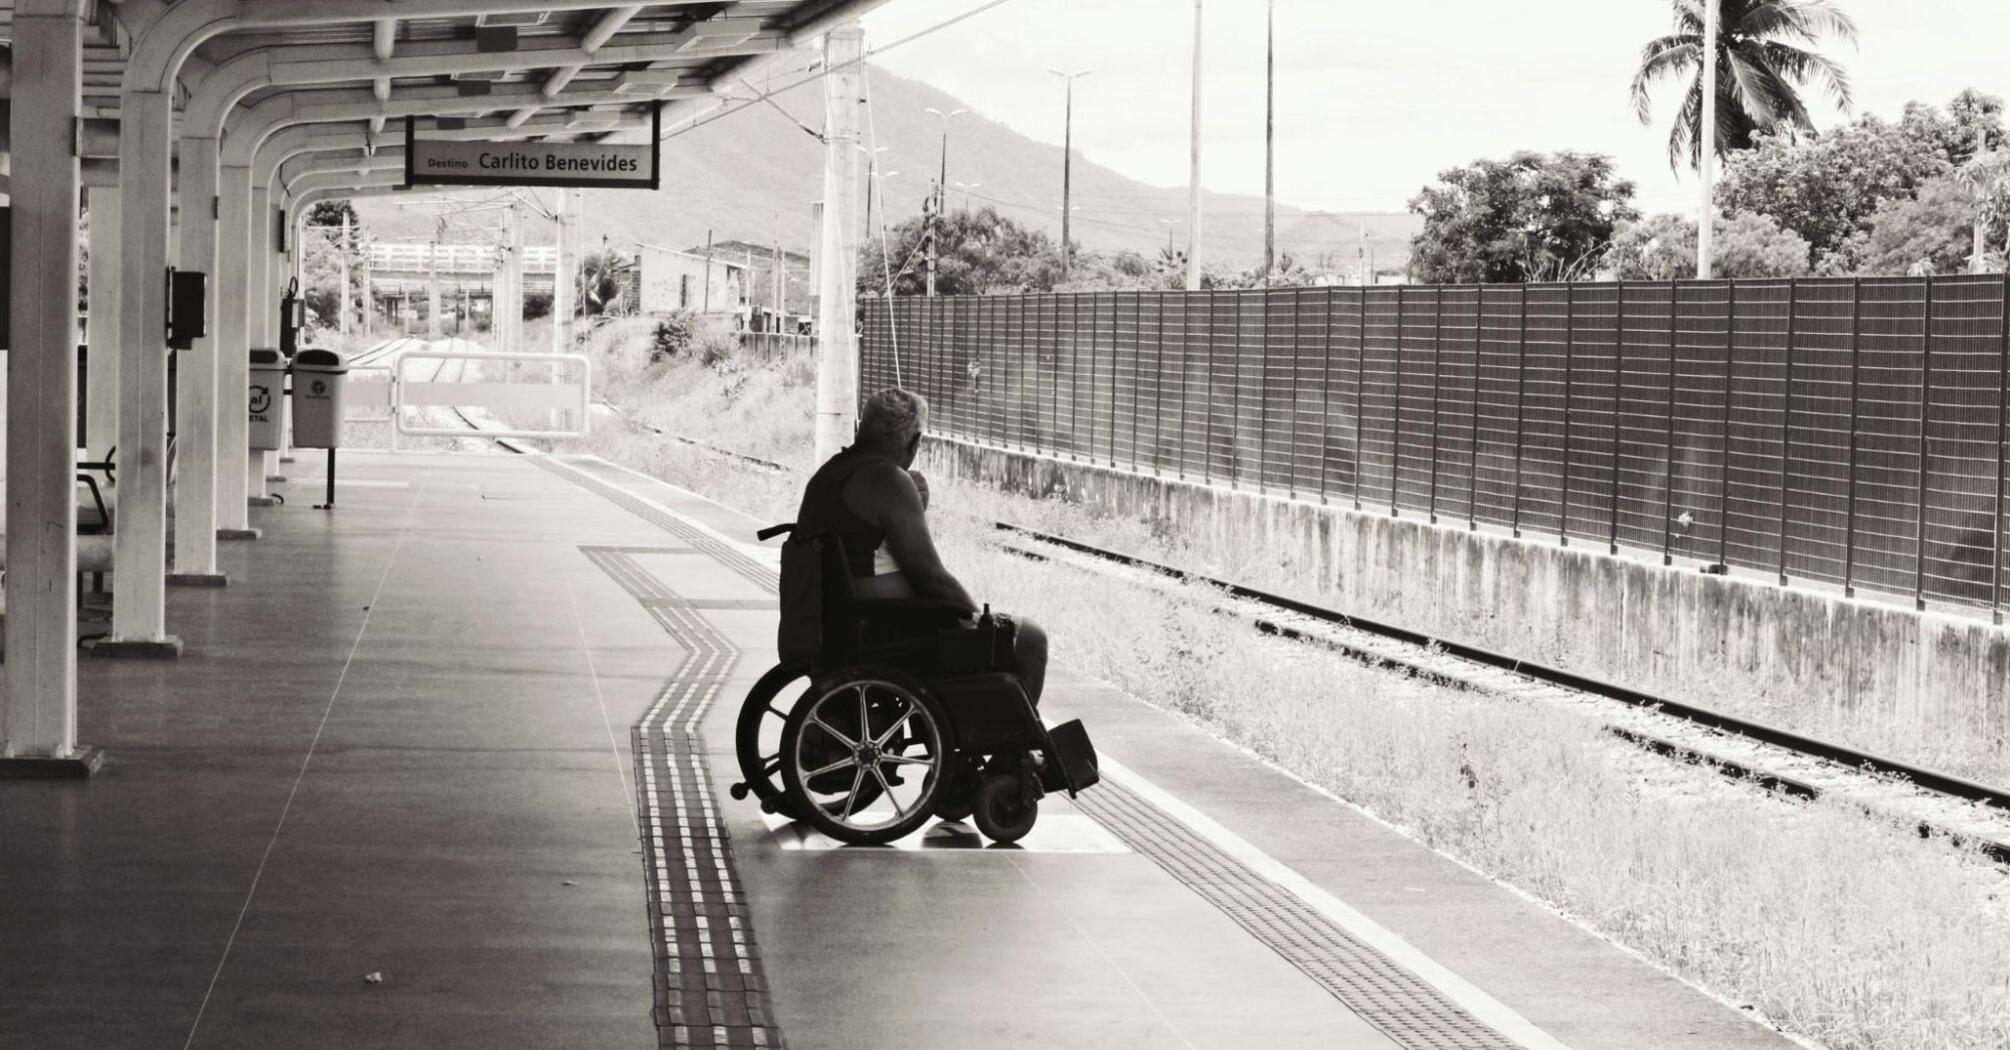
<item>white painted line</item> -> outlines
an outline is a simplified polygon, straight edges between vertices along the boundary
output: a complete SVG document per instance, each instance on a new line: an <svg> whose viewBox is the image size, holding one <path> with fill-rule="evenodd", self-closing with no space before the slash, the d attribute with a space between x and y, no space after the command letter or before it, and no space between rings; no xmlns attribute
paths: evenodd
<svg viewBox="0 0 2010 1050"><path fill-rule="evenodd" d="M1373 920L1212 819L1104 753L1098 753L1098 769L1103 776L1125 786L1197 834L1276 885L1294 895L1353 936L1410 971L1481 1022L1528 1050L1570 1050L1566 1045Z"/></svg>

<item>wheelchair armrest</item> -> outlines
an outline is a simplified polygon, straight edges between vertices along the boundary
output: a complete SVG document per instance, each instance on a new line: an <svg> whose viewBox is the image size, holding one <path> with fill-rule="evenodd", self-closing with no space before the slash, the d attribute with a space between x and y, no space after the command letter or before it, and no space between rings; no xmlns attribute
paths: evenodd
<svg viewBox="0 0 2010 1050"><path fill-rule="evenodd" d="M917 597L911 598L868 599L858 600L854 606L860 616L920 614L931 613L956 614L960 619L971 614L962 604L950 599Z"/></svg>
<svg viewBox="0 0 2010 1050"><path fill-rule="evenodd" d="M764 542L778 535L788 534L792 533L795 527L795 523L784 523L764 528L755 533L757 540Z"/></svg>

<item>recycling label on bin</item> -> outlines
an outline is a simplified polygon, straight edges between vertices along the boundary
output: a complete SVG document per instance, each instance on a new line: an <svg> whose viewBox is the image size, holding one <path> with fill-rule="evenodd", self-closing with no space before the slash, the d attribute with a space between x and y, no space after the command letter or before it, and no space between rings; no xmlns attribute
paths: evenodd
<svg viewBox="0 0 2010 1050"><path fill-rule="evenodd" d="M276 422L267 415L273 407L274 401L270 388L265 385L254 383L249 386L249 412L251 421L259 423Z"/></svg>

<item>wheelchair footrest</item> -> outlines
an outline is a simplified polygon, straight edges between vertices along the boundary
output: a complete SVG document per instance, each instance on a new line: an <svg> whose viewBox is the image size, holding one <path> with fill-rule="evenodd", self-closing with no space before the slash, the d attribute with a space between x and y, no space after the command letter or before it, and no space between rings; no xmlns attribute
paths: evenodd
<svg viewBox="0 0 2010 1050"><path fill-rule="evenodd" d="M1086 789L1100 781L1096 752L1081 721L1076 719L1051 728L1048 733L1051 744L1047 766L1048 776L1057 776L1063 783L1049 785L1049 790L1064 786L1072 794Z"/></svg>

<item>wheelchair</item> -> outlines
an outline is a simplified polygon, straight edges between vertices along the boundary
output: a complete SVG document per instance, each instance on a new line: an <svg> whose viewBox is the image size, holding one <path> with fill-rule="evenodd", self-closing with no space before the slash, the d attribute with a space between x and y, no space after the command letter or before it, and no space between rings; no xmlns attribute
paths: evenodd
<svg viewBox="0 0 2010 1050"><path fill-rule="evenodd" d="M784 550L784 617L793 598L818 610L813 656L785 660L762 676L747 695L737 718L735 746L742 779L729 788L734 799L758 798L763 810L806 823L833 839L853 845L883 845L904 838L933 820L973 820L980 832L995 843L1013 843L1033 829L1042 796L1063 789L1072 796L1098 782L1095 751L1079 719L1050 728L1043 723L1017 676L1006 670L1017 627L986 608L973 625L948 604L925 599L860 601L842 545L816 537L792 537ZM793 525L777 525L756 533L762 541L793 532ZM886 630L897 619L906 630Z"/></svg>

